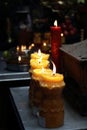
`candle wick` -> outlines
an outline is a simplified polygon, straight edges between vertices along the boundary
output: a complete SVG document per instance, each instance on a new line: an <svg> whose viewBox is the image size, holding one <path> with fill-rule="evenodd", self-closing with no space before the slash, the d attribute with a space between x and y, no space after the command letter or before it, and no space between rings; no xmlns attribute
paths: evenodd
<svg viewBox="0 0 87 130"><path fill-rule="evenodd" d="M55 75L55 73L52 74Z"/></svg>

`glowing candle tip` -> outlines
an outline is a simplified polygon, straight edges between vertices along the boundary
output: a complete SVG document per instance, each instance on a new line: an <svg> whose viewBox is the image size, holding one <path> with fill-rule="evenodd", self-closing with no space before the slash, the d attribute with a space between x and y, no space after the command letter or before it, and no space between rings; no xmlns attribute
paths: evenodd
<svg viewBox="0 0 87 130"><path fill-rule="evenodd" d="M57 28L58 22L57 24L57 20L54 21L54 26L56 26Z"/></svg>

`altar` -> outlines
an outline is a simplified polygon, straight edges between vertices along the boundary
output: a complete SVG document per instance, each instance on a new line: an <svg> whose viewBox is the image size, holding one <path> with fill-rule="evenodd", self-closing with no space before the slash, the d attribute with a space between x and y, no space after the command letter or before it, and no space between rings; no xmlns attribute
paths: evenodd
<svg viewBox="0 0 87 130"><path fill-rule="evenodd" d="M38 120L36 116L35 118L33 114L32 116L31 108L29 106L29 101L28 94L29 86L25 86L25 87L14 88L10 88L11 102L12 102L14 111L16 111L16 118L21 125L21 128L24 130L49 130L46 128L41 127L38 123ZM64 125L58 128L53 128L50 130L86 130L87 128L87 117L83 117L77 113L77 112L72 109L66 101L65 99L64 101Z"/></svg>

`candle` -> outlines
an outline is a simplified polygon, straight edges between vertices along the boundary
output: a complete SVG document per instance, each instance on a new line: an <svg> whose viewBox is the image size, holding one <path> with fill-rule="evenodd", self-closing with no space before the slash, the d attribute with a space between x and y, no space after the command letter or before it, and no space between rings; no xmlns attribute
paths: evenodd
<svg viewBox="0 0 87 130"><path fill-rule="evenodd" d="M43 74L41 80L40 84L41 82L41 86L44 86L49 88L60 87L64 87L65 85L64 80L64 76L62 74L56 73L56 67L54 63L52 61L53 67L53 72L48 74L48 75Z"/></svg>
<svg viewBox="0 0 87 130"><path fill-rule="evenodd" d="M64 85L65 87L64 76L62 74L56 73L56 68L54 63L53 65L53 72L51 72L47 74L42 74L39 81L39 86L41 87L39 87L42 93L41 103L40 104L39 111L39 115L38 120L39 118L39 124L44 127L50 128L54 128L59 127L64 124L64 105L62 97L62 92ZM42 123L43 119L44 117L44 122L45 122L44 124Z"/></svg>
<svg viewBox="0 0 87 130"><path fill-rule="evenodd" d="M50 74L51 73L52 75L52 70L50 69L43 68L41 69L34 69L32 72L32 79L39 80L40 80L42 75L44 74L47 75L45 74Z"/></svg>
<svg viewBox="0 0 87 130"><path fill-rule="evenodd" d="M31 54L31 59L39 59L41 57L43 58L41 59L48 60L49 56L49 54L42 53L39 49L38 52L35 52Z"/></svg>
<svg viewBox="0 0 87 130"><path fill-rule="evenodd" d="M24 45L21 46L21 50L23 53L26 49L26 46Z"/></svg>
<svg viewBox="0 0 87 130"><path fill-rule="evenodd" d="M60 53L59 49L61 45L61 27L59 26L57 26L57 22L55 19L54 25L55 26L51 27L51 49L52 59L55 64L57 68L57 72L59 72L60 68Z"/></svg>
<svg viewBox="0 0 87 130"><path fill-rule="evenodd" d="M42 52L47 53L47 52L49 48L47 43L45 42L44 41L41 48L42 50Z"/></svg>
<svg viewBox="0 0 87 130"><path fill-rule="evenodd" d="M30 63L31 71L33 69L40 68L44 67L42 68L49 68L49 61L47 60L36 59L32 59L31 58Z"/></svg>
<svg viewBox="0 0 87 130"><path fill-rule="evenodd" d="M65 38L63 33L61 33L61 42L62 44L65 43Z"/></svg>

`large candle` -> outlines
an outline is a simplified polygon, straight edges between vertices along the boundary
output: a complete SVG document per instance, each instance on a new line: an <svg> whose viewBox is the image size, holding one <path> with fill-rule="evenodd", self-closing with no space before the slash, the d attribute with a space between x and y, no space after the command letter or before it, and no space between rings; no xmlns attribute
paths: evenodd
<svg viewBox="0 0 87 130"><path fill-rule="evenodd" d="M43 92L42 94L42 98L41 103L39 109L39 124L44 127L51 128L55 128L60 126L64 124L64 106L62 96L62 92L64 85L65 87L64 76L61 74L57 73L54 71L53 73L43 74L42 74L40 79L39 81L41 92ZM45 123L41 122L43 121L43 118ZM56 70L55 68L52 70Z"/></svg>
<svg viewBox="0 0 87 130"><path fill-rule="evenodd" d="M60 53L59 49L61 45L61 27L59 26L57 26L57 21L55 21L54 24L55 25L51 27L51 49L52 59L55 64L57 68L57 72L61 71L60 70Z"/></svg>

